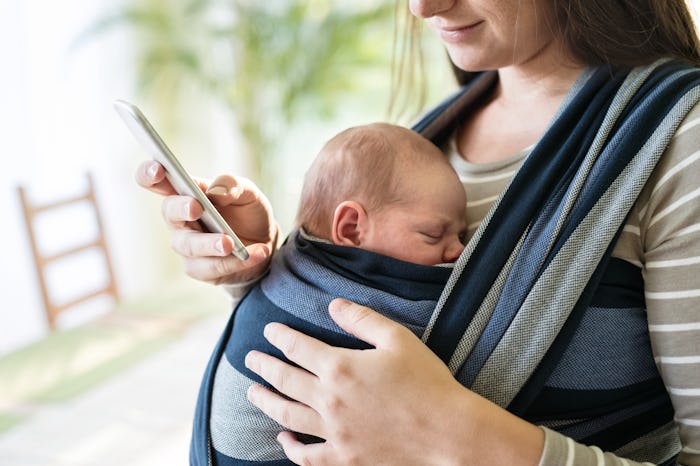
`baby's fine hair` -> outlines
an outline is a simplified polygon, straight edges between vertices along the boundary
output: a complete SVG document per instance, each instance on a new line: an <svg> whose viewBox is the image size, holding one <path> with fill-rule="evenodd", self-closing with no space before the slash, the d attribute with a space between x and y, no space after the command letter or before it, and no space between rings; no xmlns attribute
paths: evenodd
<svg viewBox="0 0 700 466"><path fill-rule="evenodd" d="M385 123L374 123L346 129L329 140L323 147L306 173L296 220L297 226L302 226L308 233L321 238L330 239L334 210L339 203L346 200L353 200L359 203L369 212L376 211L401 200L401 184L406 183L420 183L422 180L406 180L402 169L429 163L448 163L446 158L435 145L417 133L404 127Z"/></svg>

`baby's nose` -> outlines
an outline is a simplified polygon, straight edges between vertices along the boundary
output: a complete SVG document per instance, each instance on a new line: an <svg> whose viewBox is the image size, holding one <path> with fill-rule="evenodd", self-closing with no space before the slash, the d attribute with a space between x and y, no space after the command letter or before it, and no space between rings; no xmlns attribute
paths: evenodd
<svg viewBox="0 0 700 466"><path fill-rule="evenodd" d="M443 255L443 263L450 263L455 261L458 259L465 247L458 238L453 239L445 249Z"/></svg>

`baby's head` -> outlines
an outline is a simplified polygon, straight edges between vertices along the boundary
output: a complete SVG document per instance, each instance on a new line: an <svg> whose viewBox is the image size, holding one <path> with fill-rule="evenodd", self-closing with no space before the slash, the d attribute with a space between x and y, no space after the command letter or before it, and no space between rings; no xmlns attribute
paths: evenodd
<svg viewBox="0 0 700 466"><path fill-rule="evenodd" d="M466 197L460 181L445 157L435 145L415 132L399 126L381 123L349 128L335 136L324 145L306 174L296 224L303 227L309 234L329 240L336 244L358 247L410 262L429 265L454 261L464 248L463 243L466 230Z"/></svg>

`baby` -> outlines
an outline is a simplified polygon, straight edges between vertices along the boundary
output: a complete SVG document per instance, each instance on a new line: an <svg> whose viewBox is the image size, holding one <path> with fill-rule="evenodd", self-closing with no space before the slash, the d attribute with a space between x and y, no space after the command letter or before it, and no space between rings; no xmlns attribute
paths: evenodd
<svg viewBox="0 0 700 466"><path fill-rule="evenodd" d="M329 141L321 150L306 175L296 221L308 234L331 241L335 244L362 248L409 262L427 265L454 262L464 248L466 197L460 181L442 153L429 141L411 130L399 126L378 123L345 130Z"/></svg>
<svg viewBox="0 0 700 466"><path fill-rule="evenodd" d="M210 457L215 465L290 464L275 437L283 429L247 401L246 392L251 384L265 382L243 366L245 355L253 349L284 357L263 338L263 327L270 322L281 322L333 345L351 348L369 348L367 344L347 334L334 323L326 310L333 298L342 297L370 307L404 325L418 335L422 334L451 271L451 265L463 250L466 231L466 196L460 180L438 148L418 134L406 128L387 124L372 124L345 130L326 143L307 172L297 216L297 230L291 234L275 256L269 274L250 291L238 304L212 356L201 386L192 438L191 465L207 464Z"/></svg>

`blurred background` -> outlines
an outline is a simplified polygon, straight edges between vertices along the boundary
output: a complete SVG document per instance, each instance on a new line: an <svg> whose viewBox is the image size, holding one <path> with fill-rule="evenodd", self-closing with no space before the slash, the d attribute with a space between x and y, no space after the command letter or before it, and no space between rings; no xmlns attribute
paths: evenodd
<svg viewBox="0 0 700 466"><path fill-rule="evenodd" d="M221 290L186 279L160 216L160 199L136 186L133 177L136 166L147 157L111 106L116 98L136 103L193 175L207 177L229 172L251 178L268 194L284 233L292 227L303 174L324 141L348 126L382 120L409 124L421 109L416 106L389 113L392 57L396 47L394 26L405 18L395 14L394 2L323 0L102 0L84 1L0 0L0 54L2 58L0 122L0 208L5 214L0 257L0 465L186 464L189 429L199 377L231 307ZM425 67L430 70L425 105L434 103L454 89L444 53L430 35L425 37ZM98 215L86 201L63 206L29 220L36 238L32 242L19 188L28 203L41 206L83 196L90 175ZM57 315L47 315L45 294L59 307L105 287L109 290ZM78 247L102 235L106 250ZM41 283L34 251L48 262ZM63 251L81 251L68 257Z"/></svg>
<svg viewBox="0 0 700 466"><path fill-rule="evenodd" d="M232 305L220 289L185 278L179 258L170 250L170 237L160 217L160 199L135 186L134 170L146 157L111 106L116 98L136 103L194 176L208 177L228 172L252 178L269 197L284 233L292 227L303 175L321 145L341 128L381 120L409 124L418 113L454 90L444 51L429 33L422 38L427 79L425 98L403 96L421 104L390 110L392 55L406 45L395 37L395 26L405 20L392 1L348 0L65 0L0 0L0 135L0 209L4 215L0 253L0 465L186 465L191 420L200 377ZM37 214L29 223L21 199L40 207L83 196L92 184L97 211L85 200ZM81 301L74 309L46 314L48 298L57 309L73 301ZM80 248L102 237L105 247ZM106 290L84 302L80 296Z"/></svg>

